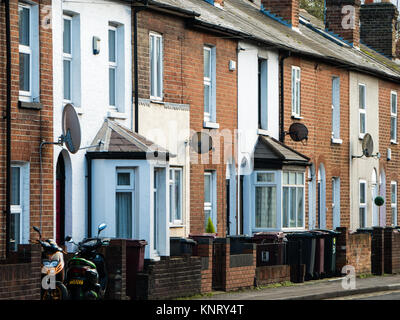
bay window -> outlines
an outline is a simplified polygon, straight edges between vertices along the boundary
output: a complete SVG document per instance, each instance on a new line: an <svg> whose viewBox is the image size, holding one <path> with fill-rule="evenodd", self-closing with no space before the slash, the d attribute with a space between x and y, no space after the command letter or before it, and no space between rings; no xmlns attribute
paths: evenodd
<svg viewBox="0 0 400 320"><path fill-rule="evenodd" d="M277 196L276 173L272 172L256 172L255 195L255 228L277 228Z"/></svg>
<svg viewBox="0 0 400 320"><path fill-rule="evenodd" d="M116 200L115 204L116 212L116 237L121 238L132 238L132 223L133 213L134 191L134 173L133 169L117 169L116 176L117 183L116 184Z"/></svg>
<svg viewBox="0 0 400 320"><path fill-rule="evenodd" d="M282 192L282 228L304 228L304 173L302 172L283 171Z"/></svg>

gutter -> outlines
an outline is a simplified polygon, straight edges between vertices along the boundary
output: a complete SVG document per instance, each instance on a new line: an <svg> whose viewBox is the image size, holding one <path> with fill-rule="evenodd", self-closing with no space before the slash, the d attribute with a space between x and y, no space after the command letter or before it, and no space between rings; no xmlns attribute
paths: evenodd
<svg viewBox="0 0 400 320"><path fill-rule="evenodd" d="M7 59L6 66L6 80L7 84L6 93L6 117L5 115L6 123L6 257L9 257L10 251L10 232L11 210L11 39L10 16L10 5L9 0L4 0L5 10L6 34L6 55Z"/></svg>

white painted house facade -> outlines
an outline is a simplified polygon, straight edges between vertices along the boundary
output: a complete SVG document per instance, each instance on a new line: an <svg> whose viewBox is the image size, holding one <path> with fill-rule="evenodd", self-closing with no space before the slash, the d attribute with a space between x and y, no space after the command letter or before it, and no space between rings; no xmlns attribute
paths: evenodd
<svg viewBox="0 0 400 320"><path fill-rule="evenodd" d="M108 226L101 235L110 237L143 239L148 242L145 258L158 259L159 256L169 255L169 211L168 207L169 191L167 187L168 161L148 160L148 155L154 156L151 142L132 132L132 47L131 8L130 4L116 1L104 1L93 3L87 0L77 1L52 0L52 8L54 87L54 142L61 136L62 111L65 105L69 103L73 105L78 114L82 133L81 150L74 154L69 153L64 147L56 146L54 150L55 175L56 184L54 193L55 203L55 232L57 239L70 235L77 241L81 241L84 237L96 235L97 224L105 222ZM120 141L123 146L116 146Z"/></svg>
<svg viewBox="0 0 400 320"><path fill-rule="evenodd" d="M244 234L251 235L257 232L304 229L305 214L304 199L305 165L308 159L279 142L279 55L277 51L265 49L247 42L239 42L238 59L238 110L239 150L238 154L240 194L237 207L241 209L238 230ZM289 198L293 196L297 197L296 209L290 207L292 203ZM293 163L301 163L295 167Z"/></svg>

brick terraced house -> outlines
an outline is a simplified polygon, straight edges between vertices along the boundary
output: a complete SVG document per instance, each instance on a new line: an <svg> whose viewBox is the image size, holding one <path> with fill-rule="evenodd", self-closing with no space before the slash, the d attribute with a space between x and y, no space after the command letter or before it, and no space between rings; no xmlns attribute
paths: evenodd
<svg viewBox="0 0 400 320"><path fill-rule="evenodd" d="M120 0L116 1L6 0L1 2L0 25L4 31L0 36L0 99L4 117L0 125L2 148L0 152L0 200L3 210L0 219L0 298L38 298L40 291L39 250L28 241L36 238L31 226L41 226L44 237L54 238L61 244L67 234L77 241L95 234L97 225L104 222L108 225L102 235L119 239L114 242L126 247L131 239L145 239L145 272L138 276L137 287L144 290L144 296L161 298L171 293L170 286L176 284L181 294L208 292L213 288L227 290L254 285L257 275L279 273L278 279L286 279L289 267L283 271L255 269L258 262L254 243L237 244L233 235L252 235L258 232L293 232L317 229L339 229L340 252L336 267L354 263L358 272L376 271L376 248L383 245L383 231L374 229L374 236L348 233L359 228L398 225L400 155L398 129L398 97L400 86L399 47L397 29L398 9L389 2L361 4L360 0L325 0L325 21L321 21L299 7L299 0ZM73 154L57 142L62 133L62 114L66 105L71 105L78 115L82 134L81 149ZM114 280L130 283L127 276L132 268L125 248L112 251ZM186 238L190 236L198 240L191 258L174 260L170 245L174 237ZM213 223L218 239L201 238L210 219ZM378 207L374 199L379 195L385 199L385 205ZM399 239L389 232L385 228L385 239ZM344 6L355 9L344 15ZM65 244L69 253L74 250L71 244Z"/></svg>

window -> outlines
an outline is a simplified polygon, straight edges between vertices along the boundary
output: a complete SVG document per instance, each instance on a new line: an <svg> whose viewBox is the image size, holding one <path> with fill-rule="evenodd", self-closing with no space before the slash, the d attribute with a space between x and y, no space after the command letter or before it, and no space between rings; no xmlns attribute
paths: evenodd
<svg viewBox="0 0 400 320"><path fill-rule="evenodd" d="M268 83L267 79L268 75L268 60L264 59L259 59L258 62L258 115L259 119L258 124L260 129L268 130L268 103L267 98L268 100Z"/></svg>
<svg viewBox="0 0 400 320"><path fill-rule="evenodd" d="M116 176L116 200L115 204L116 212L116 237L121 238L132 238L132 219L133 215L134 187L134 173L133 169L117 169Z"/></svg>
<svg viewBox="0 0 400 320"><path fill-rule="evenodd" d="M72 18L68 16L64 16L63 21L63 82L64 100L71 103L72 97L72 62L73 58L72 51Z"/></svg>
<svg viewBox="0 0 400 320"><path fill-rule="evenodd" d="M391 125L390 136L391 142L396 143L397 141L397 92L392 91L391 94Z"/></svg>
<svg viewBox="0 0 400 320"><path fill-rule="evenodd" d="M255 228L277 228L277 192L276 177L276 173L272 172L256 172L255 195Z"/></svg>
<svg viewBox="0 0 400 320"><path fill-rule="evenodd" d="M284 171L283 174L282 214L282 224L283 228L304 228L304 173L298 172Z"/></svg>
<svg viewBox="0 0 400 320"><path fill-rule="evenodd" d="M170 199L170 224L178 224L182 222L182 168L171 168L169 172L169 177Z"/></svg>
<svg viewBox="0 0 400 320"><path fill-rule="evenodd" d="M359 183L359 222L360 228L362 228L366 227L367 208L366 199L367 192L366 187L366 181L362 180L360 180Z"/></svg>
<svg viewBox="0 0 400 320"><path fill-rule="evenodd" d="M208 220L210 216L216 231L217 229L216 204L216 180L214 171L204 172L204 214L205 218L204 223L205 230L208 224Z"/></svg>
<svg viewBox="0 0 400 320"><path fill-rule="evenodd" d="M216 76L215 53L215 47L209 47L207 46L203 48L204 64L204 122L216 122L216 98L215 93L216 87L215 82Z"/></svg>
<svg viewBox="0 0 400 320"><path fill-rule="evenodd" d="M39 97L39 46L38 42L39 36L39 28L38 5L18 4L19 24L19 95L20 100L29 102L34 101L38 101Z"/></svg>
<svg viewBox="0 0 400 320"><path fill-rule="evenodd" d="M391 217L392 221L391 222L393 226L397 226L397 182L393 181L391 183Z"/></svg>
<svg viewBox="0 0 400 320"><path fill-rule="evenodd" d="M116 34L117 32L115 27L109 26L108 35L109 62L109 106L116 108L116 93L117 89L116 85L117 81L117 36Z"/></svg>
<svg viewBox="0 0 400 320"><path fill-rule="evenodd" d="M152 99L159 100L163 100L163 46L162 37L160 34L150 33L150 95Z"/></svg>
<svg viewBox="0 0 400 320"><path fill-rule="evenodd" d="M333 223L333 229L335 229L340 226L340 178L338 177L333 177L332 180L332 203Z"/></svg>
<svg viewBox="0 0 400 320"><path fill-rule="evenodd" d="M332 80L332 142L341 142L340 139L340 78L338 77L333 77Z"/></svg>
<svg viewBox="0 0 400 320"><path fill-rule="evenodd" d="M359 134L360 138L363 138L365 133L366 133L366 86L363 84L359 84Z"/></svg>
<svg viewBox="0 0 400 320"><path fill-rule="evenodd" d="M296 117L300 117L300 100L301 102L300 95L300 87L301 89L300 83L301 71L299 67L292 66L292 116Z"/></svg>
<svg viewBox="0 0 400 320"><path fill-rule="evenodd" d="M21 242L22 234L22 216L23 212L22 195L22 167L12 166L11 171L11 208L10 231L10 249L17 252L18 246Z"/></svg>

